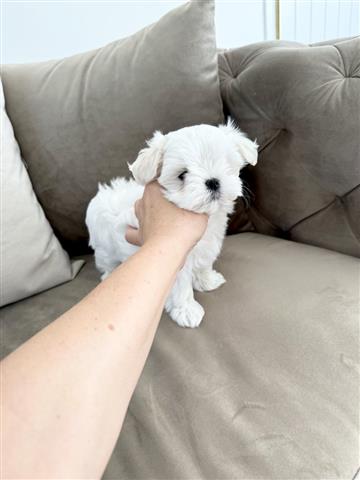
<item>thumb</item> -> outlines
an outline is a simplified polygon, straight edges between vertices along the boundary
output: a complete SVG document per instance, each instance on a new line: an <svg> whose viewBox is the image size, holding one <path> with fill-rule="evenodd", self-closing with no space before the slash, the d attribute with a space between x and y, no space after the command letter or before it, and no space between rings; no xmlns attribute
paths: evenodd
<svg viewBox="0 0 360 480"><path fill-rule="evenodd" d="M142 242L140 236L139 230L130 226L127 226L125 236L126 241L131 244L138 246L142 246Z"/></svg>

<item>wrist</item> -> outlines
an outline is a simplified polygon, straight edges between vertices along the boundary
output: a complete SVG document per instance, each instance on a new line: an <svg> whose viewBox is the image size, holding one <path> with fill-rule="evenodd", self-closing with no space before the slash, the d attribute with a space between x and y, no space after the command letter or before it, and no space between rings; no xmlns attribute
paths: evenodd
<svg viewBox="0 0 360 480"><path fill-rule="evenodd" d="M148 249L162 256L167 261L171 260L180 268L182 267L185 261L187 255L192 247L189 243L178 237L173 236L169 235L160 235L147 240L143 245L142 249Z"/></svg>

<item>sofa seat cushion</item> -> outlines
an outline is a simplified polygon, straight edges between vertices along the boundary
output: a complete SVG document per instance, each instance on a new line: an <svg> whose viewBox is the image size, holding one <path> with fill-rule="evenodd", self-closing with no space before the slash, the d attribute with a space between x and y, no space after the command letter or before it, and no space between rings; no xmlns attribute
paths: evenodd
<svg viewBox="0 0 360 480"><path fill-rule="evenodd" d="M215 292L196 294L207 315L199 329L181 329L164 314L145 368L130 405L123 429L103 478L142 479L234 479L310 479L352 478L358 466L359 412L359 333L358 314L359 261L355 258L326 250L254 233L241 233L227 238L217 267L226 277L227 283ZM97 284L99 277L89 257L86 266L72 282L2 309L2 338L5 342L4 353L13 349L80 299Z"/></svg>

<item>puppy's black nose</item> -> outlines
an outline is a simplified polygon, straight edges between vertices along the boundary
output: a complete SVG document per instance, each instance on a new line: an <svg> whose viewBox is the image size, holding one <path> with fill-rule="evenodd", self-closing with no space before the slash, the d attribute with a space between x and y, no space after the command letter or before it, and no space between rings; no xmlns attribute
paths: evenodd
<svg viewBox="0 0 360 480"><path fill-rule="evenodd" d="M214 192L218 191L220 187L220 183L218 179L216 178L212 178L207 180L206 180L205 184L208 189L213 192Z"/></svg>

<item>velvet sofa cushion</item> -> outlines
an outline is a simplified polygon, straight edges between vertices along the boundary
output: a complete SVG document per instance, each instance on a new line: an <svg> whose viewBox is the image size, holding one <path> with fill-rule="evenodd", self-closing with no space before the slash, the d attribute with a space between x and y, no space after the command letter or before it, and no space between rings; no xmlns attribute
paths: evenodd
<svg viewBox="0 0 360 480"><path fill-rule="evenodd" d="M68 255L62 248L46 218L42 209L35 195L15 138L12 126L7 114L2 85L0 78L1 153L0 172L0 189L1 193L0 210L0 307L24 298L73 279L83 264L82 261L71 262Z"/></svg>
<svg viewBox="0 0 360 480"><path fill-rule="evenodd" d="M219 56L219 66L222 96L226 110L251 137L257 139L260 145L258 165L254 168L249 168L245 178L252 193L249 198L253 200L248 210L241 200L230 225L230 232L253 230L331 249L355 256L360 256L360 141L360 37L351 39L310 46L284 41L259 43L223 52Z"/></svg>
<svg viewBox="0 0 360 480"><path fill-rule="evenodd" d="M128 176L127 162L133 162L138 152L156 129L166 132L190 125L201 123L218 124L223 120L222 102L220 97L214 25L214 0L197 1L193 0L171 11L155 23L129 37L114 42L102 48L68 58L35 64L5 65L1 68L8 111L23 154L26 159L34 188L48 218L59 238L69 251L83 251L87 243L87 233L84 221L87 204L96 191L98 182L107 181L116 176Z"/></svg>
<svg viewBox="0 0 360 480"><path fill-rule="evenodd" d="M164 313L147 362L129 407L122 432L105 474L104 479L204 479L239 479L296 480L352 479L358 467L359 437L359 261L355 258L327 250L254 233L244 233L226 238L217 268L228 281L216 291L196 295L205 309L205 317L200 327L194 330L180 328ZM3 355L10 352L85 296L99 281L99 276L89 256L85 267L73 281L3 309L1 339Z"/></svg>

